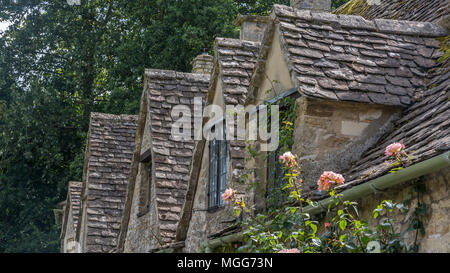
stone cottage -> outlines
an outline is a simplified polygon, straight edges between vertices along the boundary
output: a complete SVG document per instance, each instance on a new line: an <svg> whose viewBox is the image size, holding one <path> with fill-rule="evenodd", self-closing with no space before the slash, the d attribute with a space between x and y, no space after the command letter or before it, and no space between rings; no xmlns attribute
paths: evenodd
<svg viewBox="0 0 450 273"><path fill-rule="evenodd" d="M209 75L198 73L184 73L172 71L149 69L145 71L144 86L141 102L134 153L128 185L128 191L125 203L117 252L147 252L166 245L174 241L180 212L184 203L190 167L194 149L194 123L196 118L201 123L201 115L184 121L184 126L188 126L191 135L187 138L176 133L172 134L172 127L179 116L172 113L173 106L177 106L189 111L194 111L194 102L198 99L199 107L203 105L206 97L210 78ZM194 60L194 72L205 72L210 64L210 55L202 54Z"/></svg>
<svg viewBox="0 0 450 273"><path fill-rule="evenodd" d="M117 115L98 113L91 113L89 129L87 139L82 182L70 182L64 213L64 218L61 235L61 252L78 253L83 252L101 252L106 253L117 247L117 243L125 200L129 172L134 149L135 135L137 124L137 117L130 115Z"/></svg>
<svg viewBox="0 0 450 273"><path fill-rule="evenodd" d="M227 92L223 85L213 84L225 74L226 60L221 63L221 55L233 56L236 51L220 49L220 41L216 41L215 68L223 71L212 75L213 88L209 90L208 103L221 105L230 97L237 101L258 105L287 96L296 97L297 111L294 127L294 143L292 149L303 163L305 186L309 196L317 201L325 198L316 189L316 180L325 169L339 171L346 177L346 184L338 189L349 199L360 199L362 215L368 216L377 202L387 198L399 202L411 188L410 184L394 187L398 183L411 181L419 177L431 188L424 198L431 209L426 231L421 240L419 251L450 251L448 224L448 186L450 162L448 158L450 147L448 72L447 64L438 64L437 59L443 55L437 38L447 35L449 31L435 23L380 19L370 20L360 16L348 15L337 15L326 12L326 5L314 6L311 11L303 1L293 1L294 7L275 5L267 24L252 74L233 72L234 76L251 76L249 87L241 92ZM240 239L230 208L219 204L219 208L211 206L213 190L222 180L223 173L217 174L216 166L229 161L222 189L232 187L246 196L246 203L260 210L258 199L267 198L267 192L259 196L250 185L235 183L240 168L231 164L238 153L243 161L247 147L230 140L224 143L229 151L222 159L209 150L216 145L203 139L196 144L200 156L193 158L189 188L177 233L178 251L194 252L208 250ZM394 142L403 142L414 156L408 168L396 174L387 174L391 167L383 153L386 146ZM266 154L261 153L256 159L245 162L245 169L258 169L253 178L264 183L257 186L268 189L268 164ZM425 11L430 17L444 25L435 15L449 4L437 0L435 5ZM321 211L313 208L314 214ZM410 8L408 1L404 9ZM399 2L397 8L403 5Z"/></svg>

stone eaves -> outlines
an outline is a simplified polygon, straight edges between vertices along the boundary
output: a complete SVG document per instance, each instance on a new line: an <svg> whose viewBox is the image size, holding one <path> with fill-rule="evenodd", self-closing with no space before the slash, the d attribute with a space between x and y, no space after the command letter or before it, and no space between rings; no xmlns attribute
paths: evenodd
<svg viewBox="0 0 450 273"><path fill-rule="evenodd" d="M377 19L370 21L359 16L347 15L336 15L329 13L317 13L280 5L274 5L269 25L266 32L258 62L252 81L252 96L260 83L265 63L274 36L275 28L279 29L280 37L278 37L288 65L292 80L303 95L314 98L402 106L410 105L416 92L424 88L423 80L427 70L436 66L435 59L442 55L438 43L434 38L445 35L447 31L433 23Z"/></svg>
<svg viewBox="0 0 450 273"><path fill-rule="evenodd" d="M86 207L85 252L108 252L112 249L117 246L117 240L120 228L120 224L125 198L132 156L133 156L137 117L132 115L116 115L100 113L91 113L90 127L88 137L88 145L86 173L86 180L83 186L83 207ZM82 212L80 209L80 217Z"/></svg>

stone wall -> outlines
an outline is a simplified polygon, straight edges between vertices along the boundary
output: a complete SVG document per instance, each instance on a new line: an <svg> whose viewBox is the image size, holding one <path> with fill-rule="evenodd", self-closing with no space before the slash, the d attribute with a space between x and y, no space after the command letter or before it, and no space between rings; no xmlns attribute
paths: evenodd
<svg viewBox="0 0 450 273"><path fill-rule="evenodd" d="M364 151L376 143L384 133L392 130L393 124L400 114L400 109L392 107L370 104L314 100L301 97L297 101L297 117L294 123L294 138L293 153L298 156L300 162L305 172L304 180L307 186L306 190L311 190L317 188L316 181L324 171L339 171L350 167L351 163L359 159Z"/></svg>
<svg viewBox="0 0 450 273"><path fill-rule="evenodd" d="M133 197L127 234L124 246L124 252L139 253L148 253L153 248L158 246L157 242L153 234L157 235L157 219L156 206L155 202L151 202L151 205L149 211L143 215L139 214L139 211L141 199L140 192L141 194L142 182L146 180L141 178L143 173L149 174L143 168L147 164L140 164L136 180ZM155 192L153 187L150 192ZM155 200L154 196L152 196L151 200Z"/></svg>
<svg viewBox="0 0 450 273"><path fill-rule="evenodd" d="M67 219L66 228L64 235L64 238L62 238L63 242L63 247L62 252L65 253L75 253L76 251L76 240L75 242L76 233L74 227L73 218L72 214L73 212L71 207L70 206Z"/></svg>
<svg viewBox="0 0 450 273"><path fill-rule="evenodd" d="M331 9L331 0L291 0L290 2L290 6L301 9L308 9L316 11L322 11L329 12Z"/></svg>
<svg viewBox="0 0 450 273"><path fill-rule="evenodd" d="M427 209L427 215L421 219L424 225L425 233L423 236L419 231L418 240L419 247L418 251L422 253L439 252L450 252L450 168L446 168L429 175L424 176L420 183L424 183L426 188L425 193L421 194L420 201L426 205ZM367 220L371 227L377 226L382 219L387 216L395 220L395 227L397 231L403 232L407 230L414 211L417 206L417 195L414 191L412 182L406 182L406 183L396 186L382 193L373 194L357 200L359 207L359 212L361 219ZM400 203L404 201L408 194L411 196L410 200L409 211L406 213L402 213L395 209L387 215L383 213L374 220L372 216L373 210L384 200L391 200L396 203ZM408 247L413 244L415 236L415 231L410 231L405 234L405 242ZM319 226L321 230L317 231L320 235L323 230L324 219Z"/></svg>

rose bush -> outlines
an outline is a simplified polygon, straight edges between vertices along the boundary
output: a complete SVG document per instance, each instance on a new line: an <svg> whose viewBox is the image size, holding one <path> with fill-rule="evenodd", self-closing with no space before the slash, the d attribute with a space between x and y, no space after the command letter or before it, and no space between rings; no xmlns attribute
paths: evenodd
<svg viewBox="0 0 450 273"><path fill-rule="evenodd" d="M304 212L304 205L317 206L319 204L303 197L302 188L301 169L294 155L290 152L286 152L278 158L284 169L284 173L286 184L283 189L288 191L291 204L299 204L295 206L289 206L271 211L267 214L258 214L253 217L249 217L242 222L245 238L241 246L233 249L238 252L306 253L319 252L323 253L346 252L401 252L406 250L402 235L396 230L394 220L387 217L380 221L379 225L373 228L368 226L367 221L359 219L357 203L342 199L342 195L336 192L336 187L345 183L345 179L342 174L326 171L320 176L317 182L318 190L327 192L332 201L321 219L314 219L309 214ZM395 204L391 201L385 200L373 210L373 215L375 219L384 211L391 212L394 208L406 213L407 209L403 204ZM234 190L228 188L222 197L225 201L232 200L237 216L246 207L241 198L237 198ZM396 144L387 150L390 156L403 155L405 146ZM322 219L331 219L324 223L324 230L318 234L318 223Z"/></svg>

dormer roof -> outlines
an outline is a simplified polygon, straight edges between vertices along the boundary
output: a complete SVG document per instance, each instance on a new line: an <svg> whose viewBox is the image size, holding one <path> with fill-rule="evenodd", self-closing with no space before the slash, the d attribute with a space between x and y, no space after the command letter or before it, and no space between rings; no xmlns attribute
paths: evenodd
<svg viewBox="0 0 450 273"><path fill-rule="evenodd" d="M279 39L290 73L291 79L302 95L313 98L402 106L410 105L416 93L425 87L423 80L427 70L436 66L436 59L440 56L438 43L434 38L446 35L447 31L435 24L427 22L416 22L381 19L367 20L359 16L312 12L308 10L301 10L286 6L274 5L269 25L264 38L256 69L252 81L251 93L254 93L262 79L266 59L273 39ZM277 27L279 38L273 35Z"/></svg>

